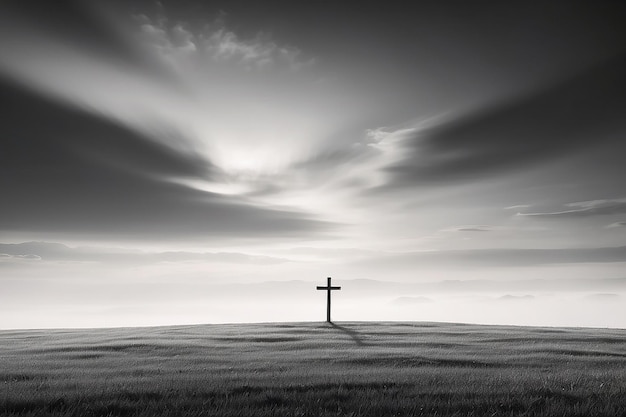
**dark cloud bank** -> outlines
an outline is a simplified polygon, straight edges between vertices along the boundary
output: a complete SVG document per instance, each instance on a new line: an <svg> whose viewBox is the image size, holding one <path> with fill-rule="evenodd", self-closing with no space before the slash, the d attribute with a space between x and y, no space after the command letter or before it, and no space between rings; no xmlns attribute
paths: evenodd
<svg viewBox="0 0 626 417"><path fill-rule="evenodd" d="M585 71L577 76L537 90L513 99L417 132L414 137L405 143L407 157L389 168L392 178L388 186L392 187L443 182L465 181L484 176L528 166L560 156L610 143L616 152L626 152L623 136L626 131L626 122L623 116L626 108L626 53Z"/></svg>

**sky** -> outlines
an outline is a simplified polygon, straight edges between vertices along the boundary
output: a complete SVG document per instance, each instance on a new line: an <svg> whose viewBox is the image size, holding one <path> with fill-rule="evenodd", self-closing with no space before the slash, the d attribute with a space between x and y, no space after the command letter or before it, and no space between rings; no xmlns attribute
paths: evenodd
<svg viewBox="0 0 626 417"><path fill-rule="evenodd" d="M67 1L4 1L0 12L0 328L102 327L200 323L324 320L326 295L315 290L329 275L343 290L334 292L333 317L337 320L404 320L552 326L626 327L626 72L626 7L620 2L420 2L409 7L396 3L355 5L348 2Z"/></svg>

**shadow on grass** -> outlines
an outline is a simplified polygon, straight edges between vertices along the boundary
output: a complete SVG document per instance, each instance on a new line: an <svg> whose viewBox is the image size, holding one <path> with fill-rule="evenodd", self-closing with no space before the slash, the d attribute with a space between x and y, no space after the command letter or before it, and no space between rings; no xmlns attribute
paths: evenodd
<svg viewBox="0 0 626 417"><path fill-rule="evenodd" d="M341 326L333 322L328 323L334 328L346 334L359 346L366 346L366 344L359 335L359 333L344 326Z"/></svg>

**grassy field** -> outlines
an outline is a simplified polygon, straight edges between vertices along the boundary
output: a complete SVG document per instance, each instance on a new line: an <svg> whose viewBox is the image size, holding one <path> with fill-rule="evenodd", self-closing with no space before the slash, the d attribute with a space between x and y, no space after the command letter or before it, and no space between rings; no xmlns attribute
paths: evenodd
<svg viewBox="0 0 626 417"><path fill-rule="evenodd" d="M307 323L214 325L86 330L0 331L0 415L103 416L334 416L441 415L606 416L626 416L626 330L505 327L436 323Z"/></svg>

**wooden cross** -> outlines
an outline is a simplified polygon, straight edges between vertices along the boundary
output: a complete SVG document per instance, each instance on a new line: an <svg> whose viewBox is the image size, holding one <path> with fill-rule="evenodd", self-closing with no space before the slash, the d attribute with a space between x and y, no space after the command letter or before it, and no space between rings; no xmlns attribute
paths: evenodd
<svg viewBox="0 0 626 417"><path fill-rule="evenodd" d="M327 285L326 287L322 286L317 286L317 290L326 290L327 292L327 322L331 323L331 291L334 290L340 290L341 288L342 287L334 286L336 287L331 286L331 277L327 277Z"/></svg>

